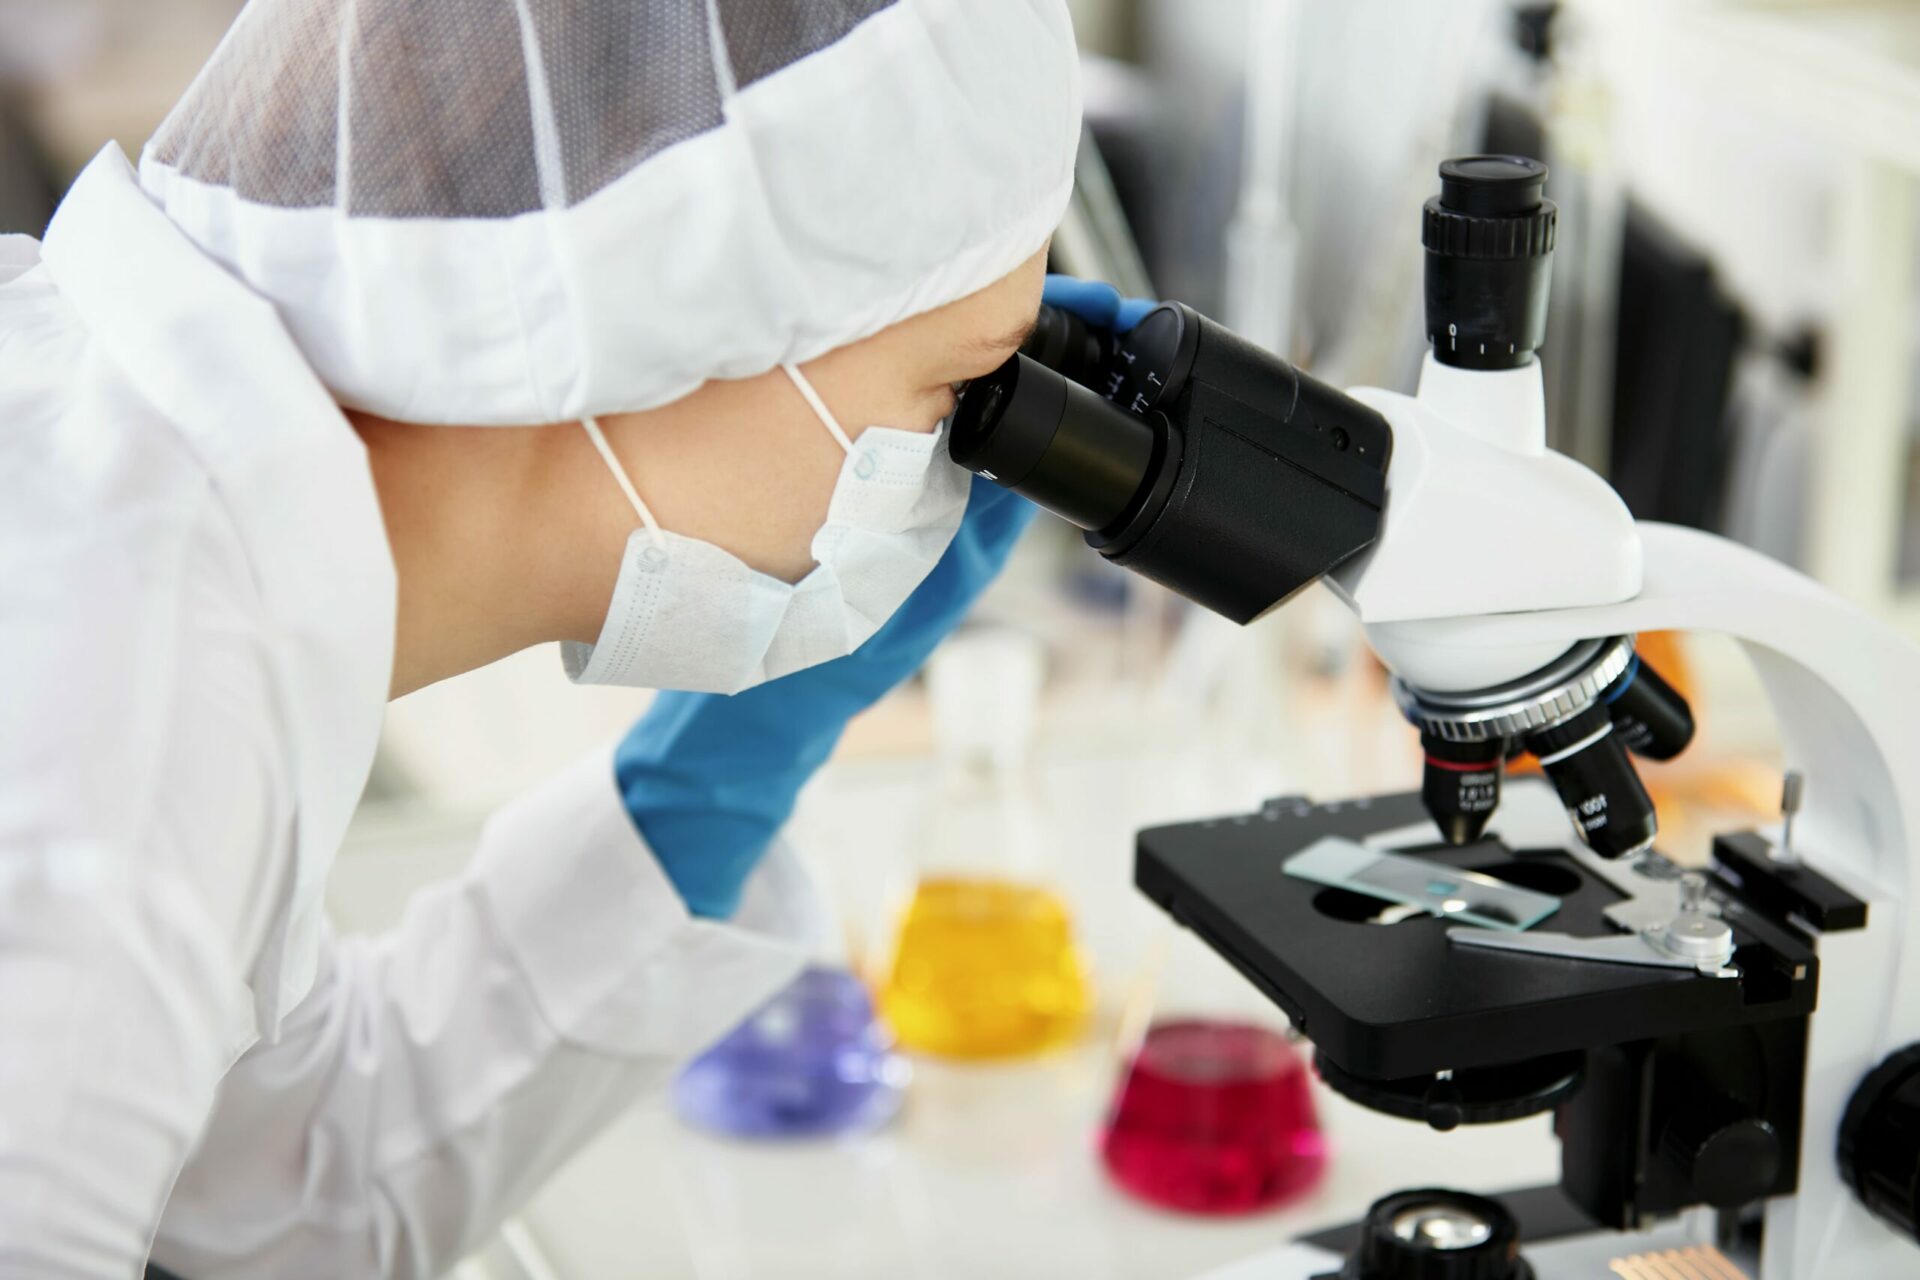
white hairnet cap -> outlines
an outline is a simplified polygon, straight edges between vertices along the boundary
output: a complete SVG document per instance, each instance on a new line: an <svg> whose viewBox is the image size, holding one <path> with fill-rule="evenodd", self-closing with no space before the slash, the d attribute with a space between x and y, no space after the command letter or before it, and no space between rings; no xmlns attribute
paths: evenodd
<svg viewBox="0 0 1920 1280"><path fill-rule="evenodd" d="M1068 197L1080 116L1076 52L1063 0L253 0L141 157L142 186L204 250L273 302L316 370L343 404L404 421L524 425L648 407L680 397L708 378L742 377L813 357L986 286L1035 253L1059 219Z"/></svg>

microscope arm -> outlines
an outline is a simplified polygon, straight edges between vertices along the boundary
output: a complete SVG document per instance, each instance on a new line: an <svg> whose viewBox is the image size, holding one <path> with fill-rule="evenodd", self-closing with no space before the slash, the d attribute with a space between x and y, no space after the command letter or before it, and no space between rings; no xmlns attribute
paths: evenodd
<svg viewBox="0 0 1920 1280"><path fill-rule="evenodd" d="M1586 607L1370 624L1367 639L1395 669L1452 670L1503 662L1524 665L1540 652L1556 652L1581 639L1663 629L1726 634L1740 642L1759 676L1774 711L1786 764L1809 779L1793 842L1804 861L1869 902L1873 927L1820 938L1822 1009L1811 1025L1804 1132L1835 1134L1854 1085L1891 1050L1920 1039L1920 942L1912 916L1920 889L1920 650L1878 619L1770 558L1711 534L1642 521L1637 538L1644 551L1644 582L1633 599ZM1911 1247L1870 1218L1843 1183L1831 1144L1811 1141L1804 1150L1798 1195L1768 1203L1765 1274L1795 1277L1896 1274L1911 1262Z"/></svg>
<svg viewBox="0 0 1920 1280"><path fill-rule="evenodd" d="M1920 1039L1920 943L1913 916L1920 899L1920 650L1884 623L1797 572L1745 547L1704 532L1632 519L1604 479L1545 448L1538 363L1499 372L1453 370L1429 354L1415 398L1367 388L1351 393L1390 422L1395 444L1378 540L1326 580L1363 622L1370 646L1404 682L1434 691L1484 690L1533 672L1581 641L1659 630L1722 633L1740 642L1769 696L1788 769L1809 779L1795 827L1795 848L1805 862L1869 903L1872 927L1820 936L1822 1008L1810 1024L1802 1132L1837 1134L1856 1085L1893 1051ZM1911 1245L1874 1220L1847 1187L1831 1140L1803 1144L1797 1195L1768 1201L1763 1275L1795 1278L1894 1275L1911 1265Z"/></svg>

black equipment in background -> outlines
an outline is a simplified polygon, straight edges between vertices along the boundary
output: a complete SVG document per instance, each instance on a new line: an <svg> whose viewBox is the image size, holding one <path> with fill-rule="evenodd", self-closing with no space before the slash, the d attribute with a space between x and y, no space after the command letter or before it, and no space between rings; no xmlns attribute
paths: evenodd
<svg viewBox="0 0 1920 1280"><path fill-rule="evenodd" d="M1728 413L1733 368L1748 329L1741 311L1720 287L1706 255L1678 237L1642 206L1628 203L1619 294L1609 477L1636 517L1711 529L1719 526L1727 488L1731 442Z"/></svg>
<svg viewBox="0 0 1920 1280"><path fill-rule="evenodd" d="M30 123L10 96L0 91L0 234L19 233L41 236L56 207L63 188Z"/></svg>

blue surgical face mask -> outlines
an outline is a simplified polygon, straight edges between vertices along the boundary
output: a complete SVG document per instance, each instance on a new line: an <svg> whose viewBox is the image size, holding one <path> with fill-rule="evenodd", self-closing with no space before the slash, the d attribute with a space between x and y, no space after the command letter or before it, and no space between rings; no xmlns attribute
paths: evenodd
<svg viewBox="0 0 1920 1280"><path fill-rule="evenodd" d="M659 528L593 419L583 424L642 522L628 540L605 623L595 644L565 643L562 658L575 682L731 693L852 652L886 621L929 573L950 544L965 511L971 477L947 457L943 428L925 433L872 425L853 443L798 368L784 364L786 374L846 454L825 519L810 547L817 565L796 585L759 572L716 545Z"/></svg>

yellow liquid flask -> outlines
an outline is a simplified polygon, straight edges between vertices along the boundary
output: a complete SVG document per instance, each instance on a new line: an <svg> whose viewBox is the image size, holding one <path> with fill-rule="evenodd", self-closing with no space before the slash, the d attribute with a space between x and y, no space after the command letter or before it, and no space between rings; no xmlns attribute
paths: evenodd
<svg viewBox="0 0 1920 1280"><path fill-rule="evenodd" d="M1049 882L1044 820L1031 786L1027 757L1044 664L1038 640L1014 631L982 630L957 635L937 652L928 672L941 760L937 790L913 852L918 875L901 911L879 983L879 1010L904 1048L954 1058L1004 1058L1034 1053L1076 1039L1086 1022L1091 1000L1089 979L1067 904Z"/></svg>

